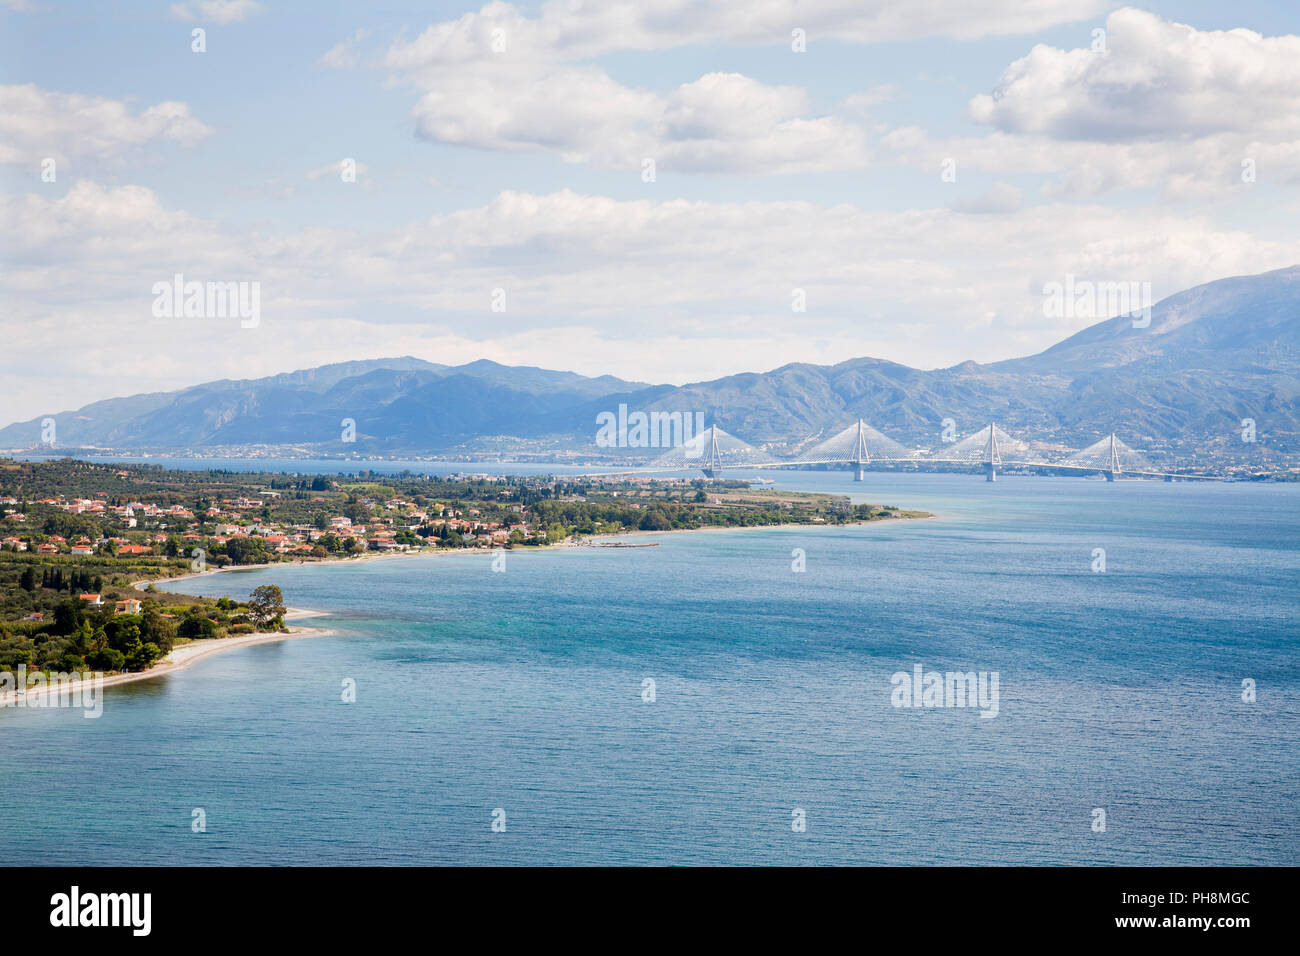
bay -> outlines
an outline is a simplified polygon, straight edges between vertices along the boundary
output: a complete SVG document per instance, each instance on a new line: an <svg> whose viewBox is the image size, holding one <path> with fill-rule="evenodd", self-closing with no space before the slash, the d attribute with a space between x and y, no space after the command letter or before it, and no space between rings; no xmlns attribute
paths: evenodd
<svg viewBox="0 0 1300 956"><path fill-rule="evenodd" d="M1298 611L1300 607L1300 485L1103 482L1074 479L870 474L863 484L829 472L774 475L780 486L851 493L856 500L930 510L936 519L842 527L752 529L638 536L657 548L514 550L499 573L485 554L432 555L227 573L171 584L177 590L242 598L261 583L279 583L289 604L328 612L306 623L332 629L332 635L235 649L163 678L107 689L104 716L90 721L74 710L0 711L0 861L70 864L837 864L1294 864L1300 861ZM998 673L1000 698L994 719L969 708L895 708L891 675L923 670ZM207 832L191 831L194 809L203 808ZM347 680L356 682L356 703L340 699ZM1245 680L1255 681L1257 700L1242 700ZM1105 832L1093 830L1096 809L1106 810ZM491 829L495 810L504 811L505 833Z"/></svg>

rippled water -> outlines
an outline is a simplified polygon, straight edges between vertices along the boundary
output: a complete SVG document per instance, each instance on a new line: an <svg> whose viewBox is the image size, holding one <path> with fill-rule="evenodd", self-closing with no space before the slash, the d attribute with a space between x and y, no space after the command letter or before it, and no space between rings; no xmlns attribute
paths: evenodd
<svg viewBox="0 0 1300 956"><path fill-rule="evenodd" d="M511 552L503 574L483 555L442 555L216 575L174 587L242 598L259 583L280 583L291 605L329 610L334 635L234 650L167 677L108 690L104 717L88 721L75 711L0 711L0 862L113 863L1299 863L1300 721L1300 485L1095 483L1081 480L870 475L864 486L830 473L781 476L783 485L852 492L861 500L934 510L938 519L840 528L788 528L658 535L659 548ZM924 669L999 672L999 716L987 720L971 709L899 709L891 705L892 673ZM206 811L207 833L190 832L193 809ZM357 703L341 702L342 681L356 680ZM1106 809L1106 832L1092 831L1094 807ZM1106 550L1107 572L1093 573L1094 548ZM807 571L792 572L792 549L804 549ZM1244 678L1256 680L1258 700L1242 701ZM807 832L792 831L792 810L805 810ZM505 810L506 833L491 831L494 809ZM643 679L655 680L655 702L642 701Z"/></svg>

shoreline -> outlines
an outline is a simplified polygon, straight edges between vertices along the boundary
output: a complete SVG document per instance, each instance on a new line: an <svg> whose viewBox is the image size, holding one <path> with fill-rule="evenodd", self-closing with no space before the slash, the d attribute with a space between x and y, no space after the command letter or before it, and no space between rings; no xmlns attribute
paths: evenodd
<svg viewBox="0 0 1300 956"><path fill-rule="evenodd" d="M331 635L336 633L332 628L292 627L286 632L269 632L195 641L176 647L146 671L121 673L102 678L101 688L156 678L183 670L199 661L223 652L237 648L278 641ZM325 616L327 612L302 609L290 609L285 616L285 620ZM10 708L21 709L17 704L18 691L8 691L0 695L0 709ZM50 690L47 686L26 692L25 697L27 701L39 699ZM70 692L77 692L87 681L79 679L64 686Z"/></svg>
<svg viewBox="0 0 1300 956"><path fill-rule="evenodd" d="M786 522L777 524L728 526L722 525L706 525L696 528L657 530L632 529L588 536L587 540L592 540L618 537L666 534L785 529L818 529L856 527L898 522L907 522L929 520L941 517L937 514L927 512L923 516L876 519L844 523ZM584 547L582 543L574 543L571 547Z"/></svg>
<svg viewBox="0 0 1300 956"><path fill-rule="evenodd" d="M300 566L342 565L392 559L437 556L491 555L502 550L519 553L588 548L591 541L634 536L773 529L849 527L933 519L940 516L931 512L918 517L899 517L842 523L784 522L779 524L727 526L721 525L707 525L696 528L653 530L631 529L593 534L579 540L569 539L542 546L451 548L424 548L412 551L363 553L342 558L331 558L228 566L174 576L133 582L131 587L143 592L151 585L195 579L216 574ZM328 612L306 611L300 609L294 612L300 616L316 616Z"/></svg>
<svg viewBox="0 0 1300 956"><path fill-rule="evenodd" d="M287 632L270 632L194 641L175 648L146 671L123 673L103 678L100 687L104 688L156 678L180 671L206 658L237 648L278 641L336 634L331 628L290 627ZM412 552L389 552L357 555L342 559L282 562L212 568L183 575L132 582L133 589L144 591L150 586L232 572L263 570L286 566L325 565L340 565L378 560L448 555L492 554L500 548L474 549L424 549ZM772 525L710 526L687 529L648 530L636 529L593 535L578 541L570 539L543 547L517 549L524 551L535 551L580 549L591 546L588 542L625 537L713 531L741 531L761 529L820 528L847 526L836 524L790 522ZM290 607L284 616L285 622L328 616L329 612L316 609ZM17 690L0 694L0 709L9 708L17 709ZM43 687L26 693L25 700L38 699L50 689ZM69 693L79 690L86 681L78 680L66 686ZM912 521L918 518L891 518L884 521ZM852 522L858 525L874 524L879 521ZM927 514L925 518L936 518L935 514Z"/></svg>

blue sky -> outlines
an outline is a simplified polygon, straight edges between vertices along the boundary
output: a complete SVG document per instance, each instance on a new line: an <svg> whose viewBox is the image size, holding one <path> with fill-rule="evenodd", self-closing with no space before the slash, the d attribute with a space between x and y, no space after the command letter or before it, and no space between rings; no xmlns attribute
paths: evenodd
<svg viewBox="0 0 1300 956"><path fill-rule="evenodd" d="M1300 263L1296 191L1300 178L1300 32L1295 5L1280 2L1111 4L1098 0L765 3L763 19L738 0L652 4L328 4L211 0L111 5L0 0L0 187L6 223L0 266L7 348L0 358L0 423L78 406L94 399L400 353L453 364L478 358L677 383L802 361L829 363L867 354L926 368L1030 354L1105 316L1045 316L1042 285L1062 279L1150 282L1156 298L1208 280ZM262 320L253 329L224 318L161 319L150 312L152 284L182 272L188 280L259 282ZM338 175L343 158L359 164L355 183ZM192 52L192 30L205 30L206 51ZM805 30L806 50L792 50L793 29Z"/></svg>

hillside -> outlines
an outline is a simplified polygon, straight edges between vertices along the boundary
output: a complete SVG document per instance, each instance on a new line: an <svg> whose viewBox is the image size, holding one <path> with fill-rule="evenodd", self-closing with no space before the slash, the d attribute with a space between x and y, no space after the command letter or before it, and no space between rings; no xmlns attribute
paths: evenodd
<svg viewBox="0 0 1300 956"><path fill-rule="evenodd" d="M95 403L75 411L53 411L60 447L191 453L267 446L304 453L413 454L460 452L609 453L594 446L596 415L619 408L695 413L750 442L792 452L862 417L901 442L933 445L944 419L953 418L960 433L972 432L993 417L1007 430L1039 443L1080 447L1113 430L1156 455L1279 456L1300 450L1300 266L1259 275L1222 279L1170 296L1153 306L1151 326L1136 330L1127 316L1102 321L1031 357L925 371L874 358L856 358L829 367L795 363L764 373L744 373L682 386L654 385L482 361L451 367L410 357L343 363L247 381L216 381L175 392L140 395ZM40 439L40 417L0 429L0 449L31 450ZM1260 440L1255 448L1241 448L1240 421L1255 419ZM356 443L341 441L343 419L356 421Z"/></svg>

